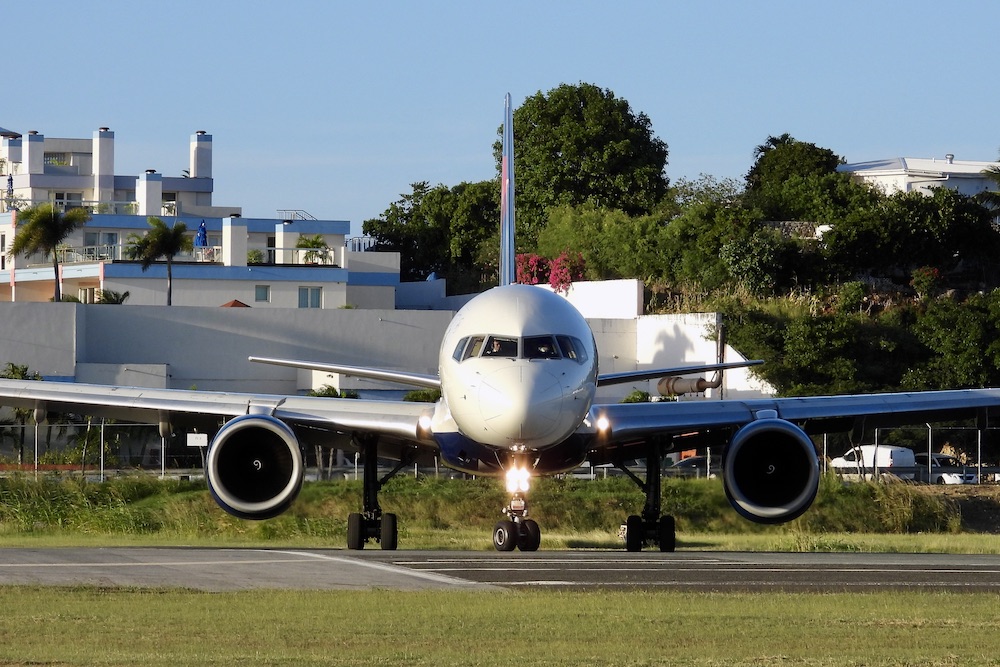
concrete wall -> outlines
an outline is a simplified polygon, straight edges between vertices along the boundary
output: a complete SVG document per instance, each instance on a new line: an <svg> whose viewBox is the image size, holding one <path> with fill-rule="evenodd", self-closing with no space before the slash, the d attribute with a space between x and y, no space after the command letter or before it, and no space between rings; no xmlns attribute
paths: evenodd
<svg viewBox="0 0 1000 667"><path fill-rule="evenodd" d="M38 303L1 303L0 308L0 364L23 364L49 378L126 385L289 394L324 384L363 390L386 389L386 385L354 378L336 380L291 369L247 362L250 355L333 362L436 374L439 343L454 313L441 311L263 309L93 305ZM715 315L694 315L590 320L599 349L601 373L715 361L714 343L704 340ZM729 372L726 396L760 395L761 384L747 381L745 373ZM598 395L604 400L617 400L635 388L650 391L650 382L603 388ZM727 360L737 358L731 350Z"/></svg>
<svg viewBox="0 0 1000 667"><path fill-rule="evenodd" d="M79 305L68 303L2 303L0 307L0 368L9 363L29 366L30 370L51 378L64 379L73 377L79 349L86 346L86 328L81 325Z"/></svg>

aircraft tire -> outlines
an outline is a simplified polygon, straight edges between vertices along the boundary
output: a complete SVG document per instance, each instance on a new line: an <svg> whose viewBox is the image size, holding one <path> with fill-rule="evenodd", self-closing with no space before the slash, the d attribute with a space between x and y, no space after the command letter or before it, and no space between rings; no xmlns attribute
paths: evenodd
<svg viewBox="0 0 1000 667"><path fill-rule="evenodd" d="M350 513L348 517L347 528L347 545L349 550L362 550L365 542L364 519L360 513Z"/></svg>
<svg viewBox="0 0 1000 667"><path fill-rule="evenodd" d="M397 514L387 513L382 515L381 520L381 533L380 537L381 547L384 550L396 550L398 545Z"/></svg>
<svg viewBox="0 0 1000 667"><path fill-rule="evenodd" d="M637 552L641 551L644 540L644 530L642 518L637 515L630 515L626 521L625 540L626 546L626 550L630 552Z"/></svg>
<svg viewBox="0 0 1000 667"><path fill-rule="evenodd" d="M497 551L511 551L516 547L518 531L514 523L508 520L501 520L495 525L493 533L493 540L494 546Z"/></svg>
<svg viewBox="0 0 1000 667"><path fill-rule="evenodd" d="M522 551L530 552L537 551L540 545L541 538L539 525L533 519L527 519L520 523L520 528L517 546Z"/></svg>
<svg viewBox="0 0 1000 667"><path fill-rule="evenodd" d="M676 548L676 535L675 520L673 516L668 515L664 515L660 517L658 524L658 535L659 547L661 552L674 552Z"/></svg>

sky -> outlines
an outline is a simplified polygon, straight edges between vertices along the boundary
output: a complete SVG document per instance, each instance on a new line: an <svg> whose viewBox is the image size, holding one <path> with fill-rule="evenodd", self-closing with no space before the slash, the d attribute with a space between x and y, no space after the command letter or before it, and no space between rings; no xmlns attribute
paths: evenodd
<svg viewBox="0 0 1000 667"><path fill-rule="evenodd" d="M190 137L200 129L212 134L216 206L241 206L245 217L274 218L279 210L300 209L319 219L350 220L354 234L419 181L450 186L494 177L492 146L503 119L503 96L509 92L516 107L536 93L583 82L607 89L650 118L653 133L669 145L668 178L740 178L752 167L754 147L783 132L831 150L851 162L903 156L995 160L1000 156L1000 73L994 49L1000 4L992 0L738 1L457 1L383 2L186 0L1 0L5 92L0 93L0 127L54 137L90 138L100 126L115 131L115 173L135 175L151 168L169 176L188 168Z"/></svg>

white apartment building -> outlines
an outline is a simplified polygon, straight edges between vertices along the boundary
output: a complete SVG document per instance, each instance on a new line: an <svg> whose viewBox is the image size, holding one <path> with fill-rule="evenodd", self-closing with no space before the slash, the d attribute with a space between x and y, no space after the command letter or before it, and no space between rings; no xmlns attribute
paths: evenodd
<svg viewBox="0 0 1000 667"><path fill-rule="evenodd" d="M242 218L240 207L213 205L212 136L201 130L191 136L189 169L181 176L166 176L151 169L140 175L115 175L114 132L102 126L90 139L48 138L34 130L24 135L0 127L0 183L7 186L0 193L0 301L46 301L52 298L55 277L50 256L9 257L8 250L17 230L17 210L48 201L58 208L83 207L92 213L89 223L69 237L59 251L61 292L91 304L102 290L129 292L128 305L164 305L166 301L166 262L158 262L143 272L139 264L126 258L129 235L141 235L149 229L148 216L160 217L169 227L183 221L194 241L201 227L205 231L192 253L173 258L173 305L200 306L241 305L270 308L394 308L399 276L399 253L377 253L348 248L349 221L319 220L300 210L280 211L275 219ZM320 248L298 248L300 237L323 240Z"/></svg>
<svg viewBox="0 0 1000 667"><path fill-rule="evenodd" d="M838 171L850 173L854 180L873 184L887 194L916 191L929 195L933 188L946 187L965 195L972 196L996 187L983 173L988 168L998 166L997 162L958 160L951 153L941 158L909 158L901 157L845 164L838 167Z"/></svg>

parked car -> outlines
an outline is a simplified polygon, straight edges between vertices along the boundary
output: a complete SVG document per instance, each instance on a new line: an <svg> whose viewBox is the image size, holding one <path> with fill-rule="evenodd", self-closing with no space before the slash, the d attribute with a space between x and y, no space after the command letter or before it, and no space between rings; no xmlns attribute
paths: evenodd
<svg viewBox="0 0 1000 667"><path fill-rule="evenodd" d="M856 475L871 475L877 467L879 474L890 473L902 479L914 479L915 456L913 451L904 447L884 445L862 445L848 450L843 456L832 459L829 466L841 476Z"/></svg>
<svg viewBox="0 0 1000 667"><path fill-rule="evenodd" d="M721 456L711 456L711 461L708 456L701 455L686 458L672 465L665 468L664 473L667 476L686 477L705 477L714 478L721 473L722 465Z"/></svg>
<svg viewBox="0 0 1000 667"><path fill-rule="evenodd" d="M954 457L949 455L938 453L930 454L928 466L928 453L920 453L915 455L915 463L916 467L915 480L937 484L978 484L978 477L975 469L965 466Z"/></svg>

